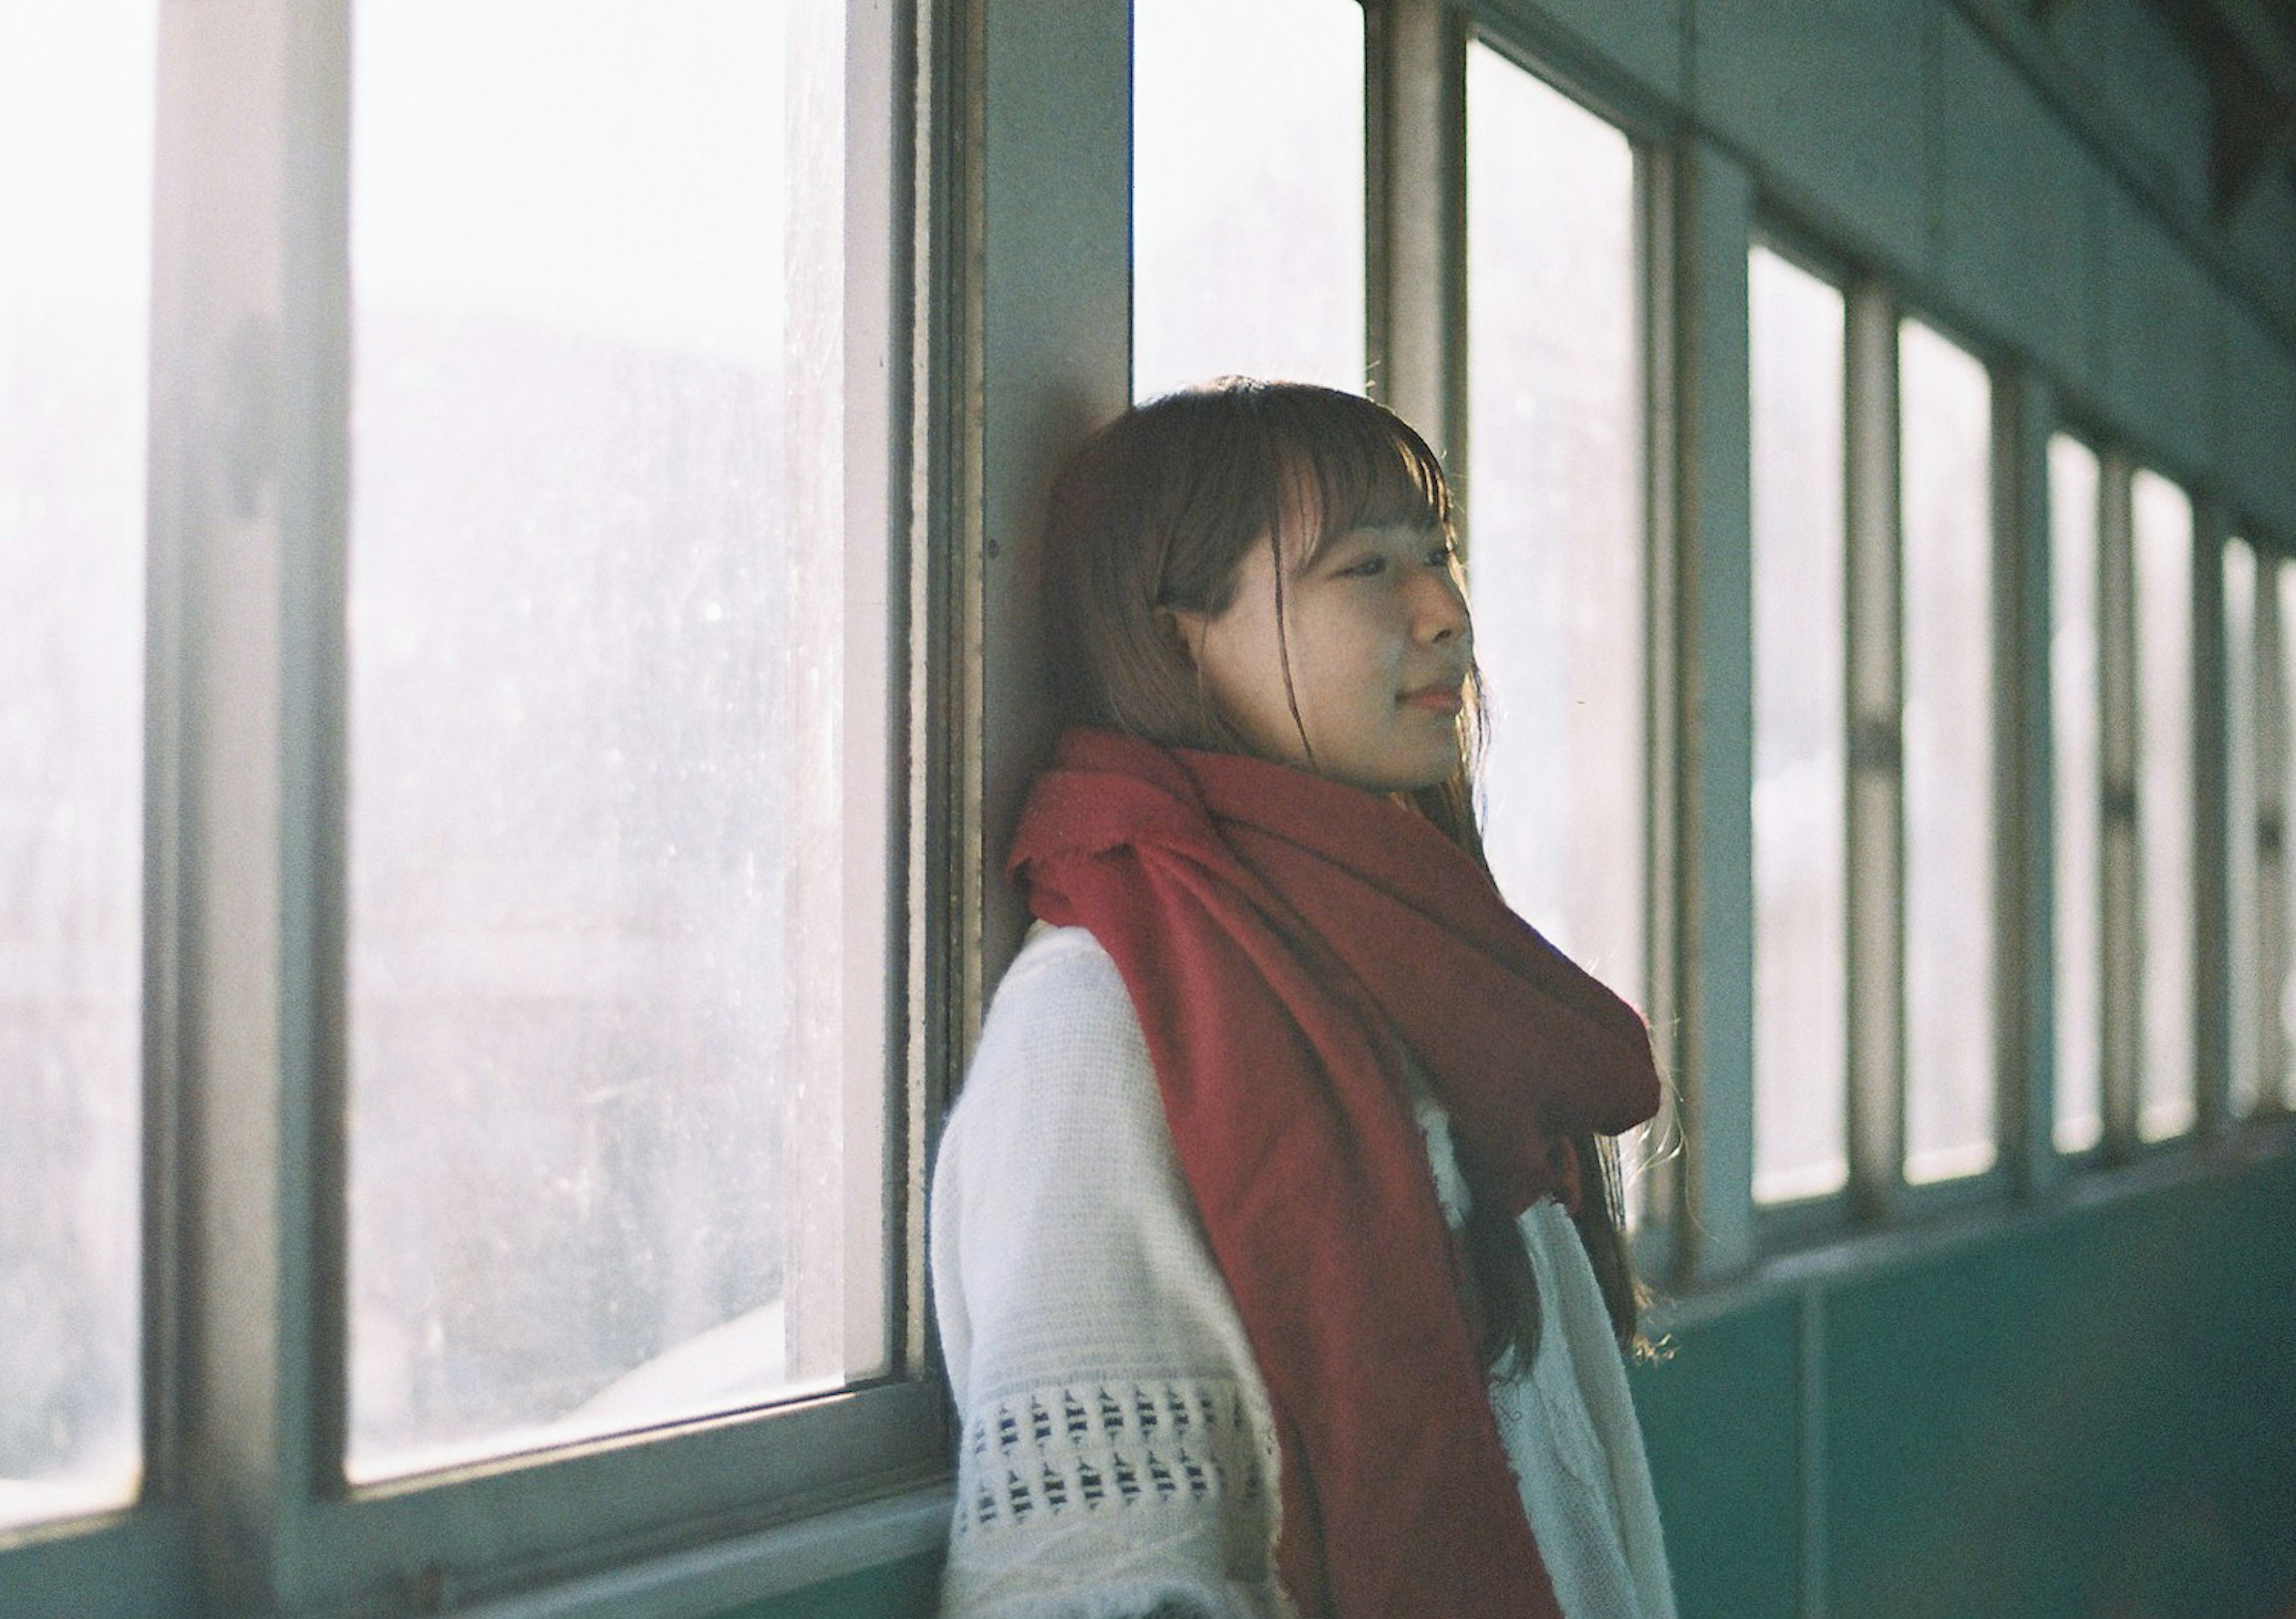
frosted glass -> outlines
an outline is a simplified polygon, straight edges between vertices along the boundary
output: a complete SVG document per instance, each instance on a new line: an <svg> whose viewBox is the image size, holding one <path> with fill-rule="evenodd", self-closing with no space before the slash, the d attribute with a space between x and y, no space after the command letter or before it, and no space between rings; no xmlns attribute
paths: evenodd
<svg viewBox="0 0 2296 1619"><path fill-rule="evenodd" d="M1759 1202L1834 1192L1847 1182L1845 699L1844 301L1839 290L1759 246L1750 258L1754 625L1755 1138L1754 1191Z"/></svg>
<svg viewBox="0 0 2296 1619"><path fill-rule="evenodd" d="M2102 773L2099 666L2099 462L2094 452L2078 440L2058 434L2049 444L2052 579L2050 649L2054 799L2054 1143L2060 1152L2079 1152L2095 1146L2102 1135Z"/></svg>
<svg viewBox="0 0 2296 1619"><path fill-rule="evenodd" d="M142 858L146 418L157 6L148 0L88 0L69 5L0 7L0 1529L124 1505L139 1489Z"/></svg>
<svg viewBox="0 0 2296 1619"><path fill-rule="evenodd" d="M2257 1017L2260 938L2258 911L2259 801L2257 765L2256 619L2257 559L2248 544L2235 536L2224 546L2222 578L2226 637L2226 700L2227 945L2229 1047L2228 1099L2232 1118L2243 1118L2252 1109L2259 1093Z"/></svg>
<svg viewBox="0 0 2296 1619"><path fill-rule="evenodd" d="M2141 873L2139 942L2143 964L2138 1132L2144 1141L2164 1139L2189 1129L2194 1119L2194 853L2192 637L2194 535L2191 503L2177 487L2147 470L2136 472L2131 495L2136 571L2138 715L2137 805Z"/></svg>
<svg viewBox="0 0 2296 1619"><path fill-rule="evenodd" d="M1643 993L1646 854L1644 455L1632 148L1622 134L1479 44L1469 60L1469 381L1468 571L1492 727L1485 771L1490 861L1513 904L1565 950L1632 1000Z"/></svg>
<svg viewBox="0 0 2296 1619"><path fill-rule="evenodd" d="M1988 375L1977 361L1923 324L1901 325L1906 1015L1906 1177L1915 1183L1980 1172L1995 1162L1996 1105L1992 659L1991 393Z"/></svg>
<svg viewBox="0 0 2296 1619"><path fill-rule="evenodd" d="M1633 1002L1644 999L1647 877L1644 470L1635 151L1622 133L1477 42L1467 61L1469 507L1464 524L1470 590L1491 725L1483 775L1488 859L1509 901L1558 945ZM1630 1182L1639 1182L1639 1142L1625 1150Z"/></svg>
<svg viewBox="0 0 2296 1619"><path fill-rule="evenodd" d="M1133 387L1138 399L1227 373L1317 382L1360 393L1365 386L1364 11L1354 0L1154 0L1134 11Z"/></svg>
<svg viewBox="0 0 2296 1619"><path fill-rule="evenodd" d="M586 0L540 9L519 0L371 0L356 10L353 240L357 373L350 580L349 1058L350 1061L350 1475L362 1479L785 1398L868 1375L884 1362L882 738L882 577L844 496L843 7L717 0Z"/></svg>

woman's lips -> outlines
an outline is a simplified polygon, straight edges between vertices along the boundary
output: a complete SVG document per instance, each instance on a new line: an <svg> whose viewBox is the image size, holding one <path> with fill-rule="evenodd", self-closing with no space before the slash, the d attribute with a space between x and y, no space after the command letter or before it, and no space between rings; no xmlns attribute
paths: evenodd
<svg viewBox="0 0 2296 1619"><path fill-rule="evenodd" d="M1456 715L1464 707L1463 690L1458 683L1425 687L1405 693L1398 699L1400 705L1449 715Z"/></svg>

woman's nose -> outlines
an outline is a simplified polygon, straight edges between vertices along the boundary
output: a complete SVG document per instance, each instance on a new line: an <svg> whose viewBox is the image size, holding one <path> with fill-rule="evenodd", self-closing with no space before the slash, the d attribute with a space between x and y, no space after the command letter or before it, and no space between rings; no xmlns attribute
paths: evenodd
<svg viewBox="0 0 2296 1619"><path fill-rule="evenodd" d="M1429 568L1423 572L1414 606L1414 631L1419 639L1430 644L1440 644L1463 637L1470 631L1470 619L1464 599L1449 568Z"/></svg>

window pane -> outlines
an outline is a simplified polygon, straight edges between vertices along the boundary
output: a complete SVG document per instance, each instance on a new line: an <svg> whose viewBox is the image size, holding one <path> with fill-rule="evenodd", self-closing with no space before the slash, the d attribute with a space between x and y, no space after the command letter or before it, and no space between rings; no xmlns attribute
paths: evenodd
<svg viewBox="0 0 2296 1619"><path fill-rule="evenodd" d="M1993 887L1992 565L1989 379L1980 364L1925 326L1909 322L1901 326L1905 833L1906 863L1906 1178L1916 1182L1980 1172L1995 1162L1995 1043Z"/></svg>
<svg viewBox="0 0 2296 1619"><path fill-rule="evenodd" d="M2132 510L2137 602L2138 758L2137 804L2140 847L2143 980L2139 1133L2145 1140L2159 1140L2188 1130L2194 1119L2194 884L2192 612L2193 521L2190 502L2178 487L2148 470L2135 474Z"/></svg>
<svg viewBox="0 0 2296 1619"><path fill-rule="evenodd" d="M149 0L87 0L86 4L0 9L0 1528L124 1504L138 1489L142 874L146 380L157 6Z"/></svg>
<svg viewBox="0 0 2296 1619"><path fill-rule="evenodd" d="M1468 160L1468 570L1492 731L1484 771L1490 863L1511 902L1557 944L1637 1004L1644 995L1646 789L1644 457L1634 149L1622 133L1479 43L1471 45L1467 73Z"/></svg>
<svg viewBox="0 0 2296 1619"><path fill-rule="evenodd" d="M2061 1152L2080 1152L2096 1145L2102 1132L2101 753L2098 617L2100 468L2095 454L2079 441L2059 434L2049 446L2052 591L2050 642L2054 794L2054 1144Z"/></svg>
<svg viewBox="0 0 2296 1619"><path fill-rule="evenodd" d="M1363 10L1354 0L1160 0L1136 7L1134 22L1134 393L1140 399L1228 373L1317 382L1360 392L1365 382Z"/></svg>
<svg viewBox="0 0 2296 1619"><path fill-rule="evenodd" d="M2257 559L2246 542L2234 537L2223 552L2223 591L2226 622L2226 850L2228 898L2229 1103L2233 1119L2245 1117L2258 1096L2257 979L2260 943L2258 908L2259 800L2257 767L2256 615Z"/></svg>
<svg viewBox="0 0 2296 1619"><path fill-rule="evenodd" d="M865 1375L884 1361L882 974L885 837L882 511L847 498L840 442L847 355L842 221L842 10L836 4L588 0L537 12L512 0L375 0L357 9L352 255L357 290L350 625L351 1474L363 1478L784 1397Z"/></svg>
<svg viewBox="0 0 2296 1619"><path fill-rule="evenodd" d="M1754 626L1755 1132L1755 1197L1765 1202L1831 1192L1846 1184L1846 1024L1845 670L1844 397L1844 299L1837 289L1759 246L1750 258Z"/></svg>

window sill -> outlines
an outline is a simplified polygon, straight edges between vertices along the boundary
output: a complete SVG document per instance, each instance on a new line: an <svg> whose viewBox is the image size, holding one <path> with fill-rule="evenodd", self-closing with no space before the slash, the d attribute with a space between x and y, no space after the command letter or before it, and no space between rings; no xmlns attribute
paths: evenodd
<svg viewBox="0 0 2296 1619"><path fill-rule="evenodd" d="M2004 1193L1978 1203L1957 1200L1878 1226L1832 1225L1823 1236L1815 1231L1792 1232L1808 1244L1765 1254L1750 1269L1664 1296L1648 1312L1647 1329L1653 1338L1845 1280L1916 1263L2021 1230L2054 1223L2185 1184L2240 1173L2255 1163L2296 1152L2296 1116L2251 1121L2220 1141L2189 1138L2149 1148L2122 1164L2073 1172L2039 1198L2021 1201Z"/></svg>
<svg viewBox="0 0 2296 1619"><path fill-rule="evenodd" d="M708 1545L630 1564L462 1610L469 1619L712 1619L749 1605L939 1549L945 1542L953 1508L952 1488L944 1481Z"/></svg>

